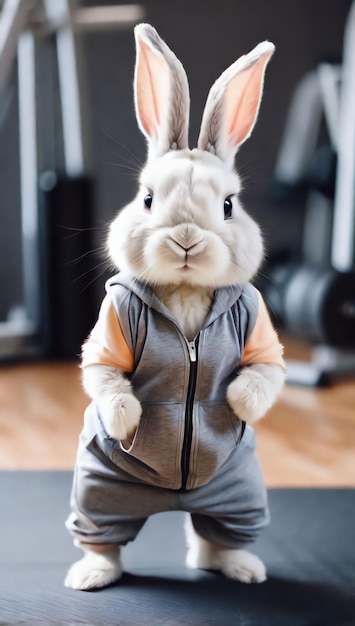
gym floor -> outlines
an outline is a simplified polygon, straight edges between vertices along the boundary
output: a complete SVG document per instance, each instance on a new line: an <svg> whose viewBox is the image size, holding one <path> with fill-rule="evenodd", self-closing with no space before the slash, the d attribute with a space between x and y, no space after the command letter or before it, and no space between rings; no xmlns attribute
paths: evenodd
<svg viewBox="0 0 355 626"><path fill-rule="evenodd" d="M265 419L257 424L259 455L268 487L355 487L355 380L340 382L326 389L313 389L301 387L286 386L279 400ZM76 362L50 362L2 366L0 370L0 430L2 444L0 450L0 470L73 469L78 435L82 427L83 413L88 401L80 385L80 371ZM285 358L307 358L307 351L297 344L285 341Z"/></svg>

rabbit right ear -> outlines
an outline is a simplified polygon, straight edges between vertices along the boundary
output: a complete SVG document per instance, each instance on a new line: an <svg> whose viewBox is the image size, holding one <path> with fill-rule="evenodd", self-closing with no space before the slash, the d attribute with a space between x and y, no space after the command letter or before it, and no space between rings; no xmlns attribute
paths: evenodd
<svg viewBox="0 0 355 626"><path fill-rule="evenodd" d="M199 148L217 155L221 159L229 165L233 164L234 156L238 148L250 135L255 124L259 109L262 95L265 70L268 62L274 51L274 45L268 41L264 41L257 46L248 54L240 58L221 74L210 90L204 111L198 143Z"/></svg>
<svg viewBox="0 0 355 626"><path fill-rule="evenodd" d="M160 156L171 150L182 149L188 147L189 97L189 89L186 73L181 63L161 38L153 27L148 24L140 24L135 27L135 34L137 54L135 72L135 100L136 114L139 127L148 140L149 150L149 156Z"/></svg>

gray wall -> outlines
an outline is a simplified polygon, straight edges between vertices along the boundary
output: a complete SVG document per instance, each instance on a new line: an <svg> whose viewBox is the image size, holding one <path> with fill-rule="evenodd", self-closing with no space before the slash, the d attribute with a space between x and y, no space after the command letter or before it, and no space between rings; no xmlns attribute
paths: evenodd
<svg viewBox="0 0 355 626"><path fill-rule="evenodd" d="M237 164L245 183L244 201L249 210L262 223L271 252L277 245L297 246L301 235L300 214L293 209L288 212L272 206L266 194L273 170L289 102L295 86L304 73L315 67L320 60L341 57L344 24L351 0L234 0L150 0L145 2L146 20L153 24L182 61L188 73L192 98L191 121L191 146L195 143L204 104L210 85L225 67L262 40L269 39L276 44L276 53L268 69L262 110L253 136L241 150L237 158ZM85 35L84 47L87 64L89 113L87 122L92 134L94 174L96 183L95 246L103 244L107 225L117 209L127 202L136 188L137 163L145 158L144 139L136 128L132 100L132 80L134 64L134 42L131 30ZM18 167L16 86L14 81L14 96L5 122L0 129L0 319L4 319L9 306L21 301L21 268ZM102 294L103 279L97 283L98 302ZM99 5L97 1L86 1L86 5Z"/></svg>

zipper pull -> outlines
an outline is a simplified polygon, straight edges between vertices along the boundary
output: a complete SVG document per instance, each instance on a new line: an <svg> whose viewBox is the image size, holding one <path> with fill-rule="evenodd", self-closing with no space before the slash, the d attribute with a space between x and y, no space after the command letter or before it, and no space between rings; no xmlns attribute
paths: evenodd
<svg viewBox="0 0 355 626"><path fill-rule="evenodd" d="M196 362L196 348L195 341L190 341L192 342L188 342L188 346L190 359L191 362Z"/></svg>

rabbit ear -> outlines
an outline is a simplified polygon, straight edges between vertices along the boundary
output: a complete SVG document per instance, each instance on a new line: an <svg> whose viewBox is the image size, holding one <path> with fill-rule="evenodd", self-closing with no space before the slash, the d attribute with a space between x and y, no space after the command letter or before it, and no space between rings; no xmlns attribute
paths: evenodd
<svg viewBox="0 0 355 626"><path fill-rule="evenodd" d="M203 116L198 143L199 148L213 153L231 166L238 147L250 136L256 121L262 96L264 77L266 66L274 50L274 45L267 41L263 41L247 55L243 56L222 73L212 87L208 96Z"/></svg>
<svg viewBox="0 0 355 626"><path fill-rule="evenodd" d="M136 48L137 54L135 72L135 100L136 114L139 127L148 140L149 148L149 155L160 156L170 150L187 148L188 144L189 92L187 77L184 69L181 63L161 38L153 27L148 24L139 24L135 29Z"/></svg>

